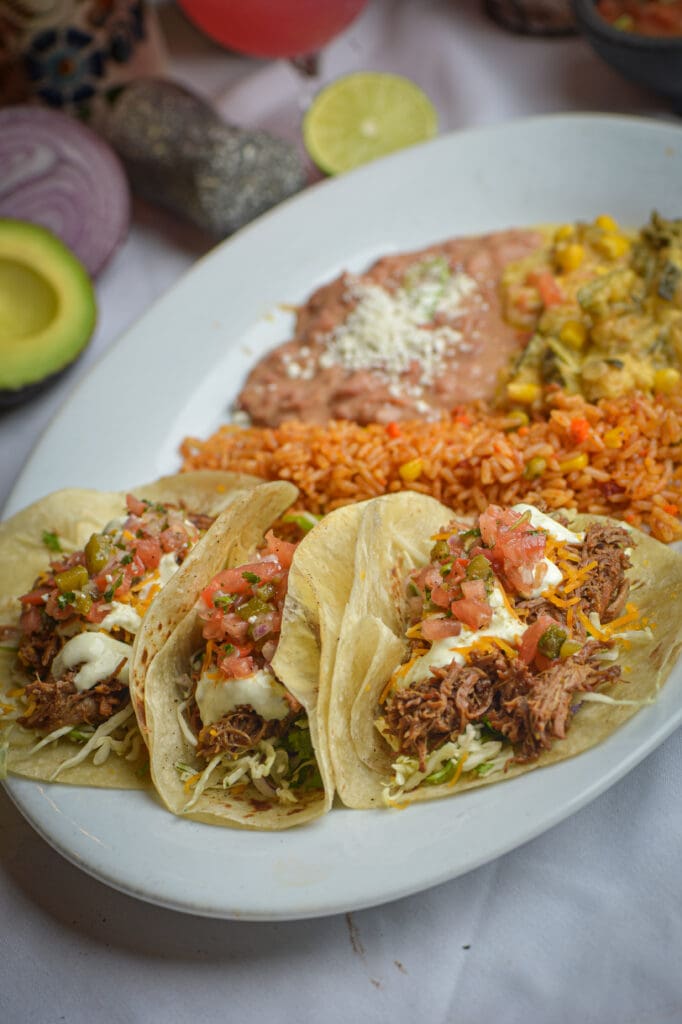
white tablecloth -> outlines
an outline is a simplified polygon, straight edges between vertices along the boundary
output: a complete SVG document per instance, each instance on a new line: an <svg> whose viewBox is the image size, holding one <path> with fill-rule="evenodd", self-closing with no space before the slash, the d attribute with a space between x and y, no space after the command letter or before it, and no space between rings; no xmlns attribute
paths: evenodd
<svg viewBox="0 0 682 1024"><path fill-rule="evenodd" d="M639 1024L682 1020L681 805L682 735L678 732L621 782L576 815L521 848L448 884L384 907L307 922L264 924L199 919L154 907L110 890L65 861L34 833L0 790L0 1021L10 1024L223 1021L394 1021L471 1022L475 1021ZM361 19L328 49L321 66L325 79L360 67L401 71L420 83L436 103L443 131L543 112L585 109L669 116L660 100L621 81L580 39L540 40L512 36L485 19L476 0L374 0ZM126 328L208 248L206 239L147 207L137 206L129 237L97 283L101 317L94 340L79 364L53 388L26 406L0 414L0 504L6 498L35 440L90 366ZM285 63L252 61L225 54L190 28L173 8L160 8L172 75L214 100L229 118L297 136L300 84Z"/></svg>

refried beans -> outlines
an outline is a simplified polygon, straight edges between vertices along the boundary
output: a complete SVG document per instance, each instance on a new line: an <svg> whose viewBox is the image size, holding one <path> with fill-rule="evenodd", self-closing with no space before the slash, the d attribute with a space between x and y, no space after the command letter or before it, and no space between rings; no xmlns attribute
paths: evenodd
<svg viewBox="0 0 682 1024"><path fill-rule="evenodd" d="M501 373L527 338L503 319L500 297L500 279L506 265L530 255L544 243L538 231L511 229L482 236L451 240L414 253L385 256L362 275L345 274L317 290L298 311L294 338L266 355L250 374L235 404L255 425L274 426L291 419L314 423L343 419L364 423L435 417L464 402L493 398Z"/></svg>

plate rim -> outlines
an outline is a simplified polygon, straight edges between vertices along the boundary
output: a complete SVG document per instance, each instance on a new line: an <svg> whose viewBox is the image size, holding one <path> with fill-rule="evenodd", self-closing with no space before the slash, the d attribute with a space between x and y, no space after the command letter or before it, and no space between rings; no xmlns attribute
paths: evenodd
<svg viewBox="0 0 682 1024"><path fill-rule="evenodd" d="M186 913L208 917L257 921L279 921L305 919L365 908L400 899L460 876L530 841L591 802L644 759L670 735L682 721L682 706L678 714L656 724L630 753L620 757L601 777L581 785L568 800L531 826L525 827L454 872L444 863L440 872L387 886L386 891L373 897L329 897L328 902L293 900L270 913L243 899L240 907L225 897L213 908L186 895L153 893L137 885L126 884L125 876L98 867L78 850L58 837L31 795L37 788L64 791L62 787L12 777L3 783L13 804L37 832L67 860L101 882L138 899ZM119 354L138 332L144 332L179 290L192 289L208 263L268 231L271 225L327 191L370 187L372 181L401 163L418 162L423 155L464 145L473 137L504 136L570 123L577 131L582 126L599 124L669 136L682 146L682 128L674 123L655 121L647 117L611 114L569 112L534 116L447 133L418 146L394 154L336 178L324 180L291 197L200 257L129 327L99 357L76 384L41 433L6 502L3 517L27 503L22 496L30 490L35 471L50 444L50 436L92 385L92 379L121 358ZM609 744L613 736L600 746L576 758L537 772L571 772L571 765ZM644 709L616 732L621 739L629 731L642 731L634 725L654 709ZM530 779L536 772L508 781L507 786ZM83 789L82 793L97 794L99 790ZM412 809L441 805L439 801ZM347 813L376 815L377 811Z"/></svg>

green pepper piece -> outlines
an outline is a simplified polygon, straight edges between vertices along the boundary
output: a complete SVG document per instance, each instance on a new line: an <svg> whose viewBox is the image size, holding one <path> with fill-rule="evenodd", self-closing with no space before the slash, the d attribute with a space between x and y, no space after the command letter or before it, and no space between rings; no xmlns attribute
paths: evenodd
<svg viewBox="0 0 682 1024"><path fill-rule="evenodd" d="M524 479L531 480L543 475L547 466L546 460L538 455L528 460L524 469L523 475Z"/></svg>
<svg viewBox="0 0 682 1024"><path fill-rule="evenodd" d="M270 602L275 595L275 588L273 584L269 583L262 583L257 590L257 596L261 598L264 602Z"/></svg>
<svg viewBox="0 0 682 1024"><path fill-rule="evenodd" d="M85 547L86 566L90 575L94 575L99 572L105 567L111 556L112 548L112 544L110 539L106 535L98 533L93 533L89 539Z"/></svg>
<svg viewBox="0 0 682 1024"><path fill-rule="evenodd" d="M467 552L481 539L481 532L479 528L475 527L460 534L459 538L466 552Z"/></svg>
<svg viewBox="0 0 682 1024"><path fill-rule="evenodd" d="M567 638L567 633L564 629L557 625L552 625L545 630L538 641L538 650L546 657L550 659L555 659L560 657L562 647Z"/></svg>
<svg viewBox="0 0 682 1024"><path fill-rule="evenodd" d="M440 768L435 770L424 778L423 784L432 785L439 785L451 781L455 774L457 766L455 762L449 760Z"/></svg>
<svg viewBox="0 0 682 1024"><path fill-rule="evenodd" d="M73 602L76 609L81 615L87 615L92 606L92 599L90 595L84 592L80 591L75 594L74 602Z"/></svg>
<svg viewBox="0 0 682 1024"><path fill-rule="evenodd" d="M466 575L468 580L481 580L488 581L492 579L494 574L492 567L488 559L483 554L479 554L473 557L466 568Z"/></svg>
<svg viewBox="0 0 682 1024"><path fill-rule="evenodd" d="M437 541L432 548L430 554L430 561L439 561L446 558L449 558L451 554L449 546L446 540L441 539Z"/></svg>
<svg viewBox="0 0 682 1024"><path fill-rule="evenodd" d="M256 595L236 610L240 617L245 621L254 616L265 614L273 610L273 606L266 601L264 601Z"/></svg>
<svg viewBox="0 0 682 1024"><path fill-rule="evenodd" d="M89 579L87 569L81 565L76 565L55 575L55 582L61 594L82 589L87 583Z"/></svg>

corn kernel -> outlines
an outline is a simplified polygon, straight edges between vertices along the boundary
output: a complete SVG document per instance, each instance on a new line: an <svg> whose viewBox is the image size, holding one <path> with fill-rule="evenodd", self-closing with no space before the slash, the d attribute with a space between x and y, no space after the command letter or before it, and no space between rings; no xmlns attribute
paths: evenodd
<svg viewBox="0 0 682 1024"><path fill-rule="evenodd" d="M400 466L398 472L403 481L408 482L412 482L419 478L423 469L423 464L422 459L417 458L407 462Z"/></svg>
<svg viewBox="0 0 682 1024"><path fill-rule="evenodd" d="M529 382L514 381L507 384L507 396L511 401L518 402L525 405L529 405L538 399L541 393L540 385Z"/></svg>
<svg viewBox="0 0 682 1024"><path fill-rule="evenodd" d="M604 256L611 260L615 260L625 255L630 250L630 242L625 236L617 235L606 235L600 238L594 243L597 250Z"/></svg>
<svg viewBox="0 0 682 1024"><path fill-rule="evenodd" d="M585 453L581 453L559 463L559 468L562 473L568 473L583 469L588 465L588 455Z"/></svg>
<svg viewBox="0 0 682 1024"><path fill-rule="evenodd" d="M594 224L605 232L615 232L619 231L619 226L616 220L609 215L604 214L596 217Z"/></svg>
<svg viewBox="0 0 682 1024"><path fill-rule="evenodd" d="M578 243L571 243L557 250L556 257L557 263L563 272L569 272L576 269L582 264L584 257L584 247Z"/></svg>
<svg viewBox="0 0 682 1024"><path fill-rule="evenodd" d="M616 427L605 432L603 439L606 447L612 449L617 449L621 447L624 441L625 433L624 429L621 427Z"/></svg>
<svg viewBox="0 0 682 1024"><path fill-rule="evenodd" d="M555 232L554 238L556 242L565 241L574 236L574 227L570 224L565 224L558 227Z"/></svg>
<svg viewBox="0 0 682 1024"><path fill-rule="evenodd" d="M581 349L585 344L587 337L587 331L585 326L582 322L575 320L568 320L561 328L559 335L561 341L575 349Z"/></svg>
<svg viewBox="0 0 682 1024"><path fill-rule="evenodd" d="M666 394L673 392L678 386L680 382L680 372L673 368L664 368L657 370L654 374L654 390Z"/></svg>

